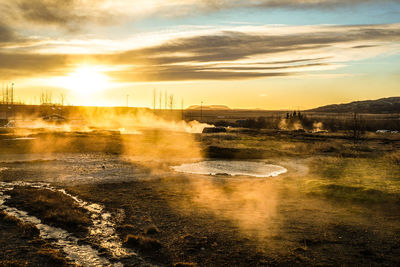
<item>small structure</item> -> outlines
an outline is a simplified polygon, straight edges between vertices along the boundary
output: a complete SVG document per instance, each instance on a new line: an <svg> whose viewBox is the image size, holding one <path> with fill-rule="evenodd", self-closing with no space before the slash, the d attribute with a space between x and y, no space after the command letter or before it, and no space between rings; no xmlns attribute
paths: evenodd
<svg viewBox="0 0 400 267"><path fill-rule="evenodd" d="M392 131L388 130L380 129L382 130L377 130L376 133L379 134L389 133Z"/></svg>
<svg viewBox="0 0 400 267"><path fill-rule="evenodd" d="M327 133L330 131L326 130L314 130L316 131L312 131L312 133L320 134L321 133Z"/></svg>
<svg viewBox="0 0 400 267"><path fill-rule="evenodd" d="M52 114L50 115L45 116L41 119L43 119L43 121L50 123L61 124L66 122L66 120L63 116L56 114Z"/></svg>
<svg viewBox="0 0 400 267"><path fill-rule="evenodd" d="M225 127L205 127L202 132L203 133L226 133L227 131Z"/></svg>
<svg viewBox="0 0 400 267"><path fill-rule="evenodd" d="M394 131L388 130L387 130L377 130L376 133L379 134L397 134L400 132L395 130Z"/></svg>

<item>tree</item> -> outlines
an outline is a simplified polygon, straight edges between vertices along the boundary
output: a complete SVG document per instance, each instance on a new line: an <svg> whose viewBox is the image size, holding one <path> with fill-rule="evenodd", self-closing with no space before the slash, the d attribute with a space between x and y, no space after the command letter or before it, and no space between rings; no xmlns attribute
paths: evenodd
<svg viewBox="0 0 400 267"><path fill-rule="evenodd" d="M172 93L169 97L169 107L171 111L174 107L174 96Z"/></svg>

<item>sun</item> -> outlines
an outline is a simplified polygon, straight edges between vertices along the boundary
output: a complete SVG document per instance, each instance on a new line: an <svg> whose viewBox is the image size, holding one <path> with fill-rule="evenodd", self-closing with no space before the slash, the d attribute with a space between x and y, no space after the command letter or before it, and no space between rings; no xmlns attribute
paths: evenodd
<svg viewBox="0 0 400 267"><path fill-rule="evenodd" d="M84 95L90 95L97 92L105 90L111 86L110 78L106 75L101 67L97 66L93 66L85 65L77 68L72 72L65 76L60 78L59 82L61 86L72 91L77 94Z"/></svg>

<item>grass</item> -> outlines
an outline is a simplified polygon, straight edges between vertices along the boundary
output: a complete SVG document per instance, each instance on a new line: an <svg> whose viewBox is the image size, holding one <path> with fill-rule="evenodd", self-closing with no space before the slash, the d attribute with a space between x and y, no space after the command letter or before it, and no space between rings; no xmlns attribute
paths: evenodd
<svg viewBox="0 0 400 267"><path fill-rule="evenodd" d="M17 187L9 193L13 197L7 201L7 205L13 206L27 211L31 214L41 219L44 223L67 230L68 231L77 234L87 234L88 228L91 224L91 222L86 211L78 206L72 199L59 192L53 192L49 190L30 188Z"/></svg>
<svg viewBox="0 0 400 267"><path fill-rule="evenodd" d="M396 202L400 203L400 194L393 194L381 191L374 189L369 189L364 187L350 186L339 185L333 184L321 186L321 188L323 193L326 197L331 198L339 199L343 201L348 201L366 203L368 204L373 203L381 203L381 204L389 202Z"/></svg>
<svg viewBox="0 0 400 267"><path fill-rule="evenodd" d="M397 151L389 153L386 155L386 159L390 164L399 165L400 165L400 151Z"/></svg>
<svg viewBox="0 0 400 267"><path fill-rule="evenodd" d="M197 264L189 262L176 262L178 263L174 263L173 266L174 267L193 267L197 266Z"/></svg>
<svg viewBox="0 0 400 267"><path fill-rule="evenodd" d="M30 223L25 223L13 216L8 215L4 211L0 211L0 230L2 233L0 236L0 245L2 249L0 252L0 266L71 266L66 260L64 254L61 253L59 249L55 248L47 241L40 238L38 228L34 225Z"/></svg>
<svg viewBox="0 0 400 267"><path fill-rule="evenodd" d="M322 195L327 198L331 199L361 203L400 203L400 165L396 164L397 156L397 152L383 157L361 158L347 158L338 156L334 157L317 157L309 163L310 174L304 187L306 192L316 195Z"/></svg>
<svg viewBox="0 0 400 267"><path fill-rule="evenodd" d="M56 266L60 266L65 265L66 260L65 259L61 253L57 250L49 247L42 247L37 250L36 255L40 257L45 259L50 262L50 265Z"/></svg>
<svg viewBox="0 0 400 267"><path fill-rule="evenodd" d="M223 135L208 135L202 138L205 155L210 158L240 159L287 158L307 158L311 159L308 164L309 172L308 176L297 181L304 192L334 200L344 200L359 203L397 203L400 198L400 152L395 148L399 146L399 140L392 136L388 139L372 134L367 135L361 142L355 144L345 133L325 134L314 134L304 133L259 131L248 133L230 133Z"/></svg>
<svg viewBox="0 0 400 267"><path fill-rule="evenodd" d="M34 224L28 223L24 223L15 217L13 216L7 215L4 211L0 211L0 220L1 220L6 223L11 225L15 225L21 234L22 237L27 238L35 238L39 236L39 230Z"/></svg>
<svg viewBox="0 0 400 267"><path fill-rule="evenodd" d="M381 146L375 138L367 138L362 142L355 145L351 139L349 139L346 133L324 134L298 133L292 132L266 131L254 131L250 133L236 132L232 132L225 134L203 135L199 137L203 148L204 156L212 158L243 159L255 159L283 157L308 157L321 155L322 156L337 156L350 158L357 157L375 157L379 152L382 156ZM392 143L392 140L387 141Z"/></svg>

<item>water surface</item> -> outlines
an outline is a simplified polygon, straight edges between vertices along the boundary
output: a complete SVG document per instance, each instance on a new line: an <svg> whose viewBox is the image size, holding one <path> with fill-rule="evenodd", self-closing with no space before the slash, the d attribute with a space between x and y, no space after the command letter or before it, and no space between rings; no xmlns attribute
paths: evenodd
<svg viewBox="0 0 400 267"><path fill-rule="evenodd" d="M263 177L267 177L276 176L283 173L288 172L285 168L281 166L269 164L266 164L262 162L242 161L230 161L219 160L215 161L204 161L195 163L183 164L179 166L175 166L171 167L176 171L179 172L195 174L213 175L224 174L234 176L244 176Z"/></svg>

